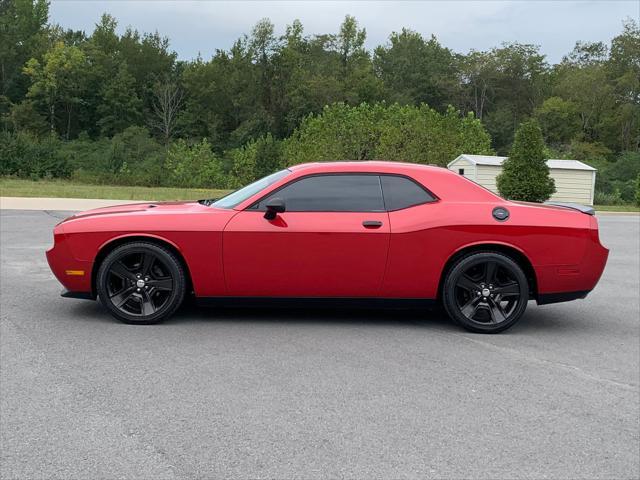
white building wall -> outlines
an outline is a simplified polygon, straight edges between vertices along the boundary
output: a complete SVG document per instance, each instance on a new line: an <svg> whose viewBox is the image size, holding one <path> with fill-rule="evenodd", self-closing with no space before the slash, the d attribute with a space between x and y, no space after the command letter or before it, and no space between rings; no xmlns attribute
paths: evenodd
<svg viewBox="0 0 640 480"><path fill-rule="evenodd" d="M476 180L476 165L469 161L463 158L461 158L450 164L449 169L455 172L455 173L459 173L460 168L465 170L463 175L467 178L471 180Z"/></svg>
<svg viewBox="0 0 640 480"><path fill-rule="evenodd" d="M480 165L476 165L476 177L475 181L486 188L498 194L496 183L496 177L500 174L502 170L502 166Z"/></svg>
<svg viewBox="0 0 640 480"><path fill-rule="evenodd" d="M592 197L592 193L595 171L576 170L550 169L550 176L555 180L556 192L552 195L551 200L584 204L591 205L593 201Z"/></svg>

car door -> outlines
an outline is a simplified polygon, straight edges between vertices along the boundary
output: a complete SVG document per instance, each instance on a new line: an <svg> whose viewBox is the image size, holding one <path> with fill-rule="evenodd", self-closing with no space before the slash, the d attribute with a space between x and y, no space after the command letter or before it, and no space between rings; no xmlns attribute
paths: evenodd
<svg viewBox="0 0 640 480"><path fill-rule="evenodd" d="M303 177L294 180L234 216L225 228L223 236L223 255L225 278L229 294L233 296L309 297L372 297L378 295L384 274L389 240L389 221L384 206L379 175L370 174L322 174ZM264 217L265 206L273 197L284 200L286 211L269 220Z"/></svg>

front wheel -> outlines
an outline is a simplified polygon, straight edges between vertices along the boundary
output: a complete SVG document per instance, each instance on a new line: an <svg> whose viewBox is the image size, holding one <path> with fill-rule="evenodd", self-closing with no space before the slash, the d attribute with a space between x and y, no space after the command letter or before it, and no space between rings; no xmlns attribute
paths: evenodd
<svg viewBox="0 0 640 480"><path fill-rule="evenodd" d="M101 302L117 319L129 324L150 324L157 323L167 318L177 310L184 298L186 284L184 270L181 263L172 252L161 246L146 242L133 242L116 247L103 261L98 271L96 282L98 296Z"/></svg>
<svg viewBox="0 0 640 480"><path fill-rule="evenodd" d="M525 311L529 296L529 288L526 276L521 268L511 257L495 252L478 252L460 258L448 272L443 287L443 304L450 317L466 329L478 333L498 333L511 327L521 318Z"/></svg>

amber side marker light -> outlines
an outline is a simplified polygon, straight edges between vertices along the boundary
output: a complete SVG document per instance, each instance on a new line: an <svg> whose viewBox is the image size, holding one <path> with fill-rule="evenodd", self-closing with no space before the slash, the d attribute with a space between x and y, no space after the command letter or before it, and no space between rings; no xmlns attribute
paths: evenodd
<svg viewBox="0 0 640 480"><path fill-rule="evenodd" d="M83 276L85 275L85 271L83 270L65 270L66 275L71 276Z"/></svg>

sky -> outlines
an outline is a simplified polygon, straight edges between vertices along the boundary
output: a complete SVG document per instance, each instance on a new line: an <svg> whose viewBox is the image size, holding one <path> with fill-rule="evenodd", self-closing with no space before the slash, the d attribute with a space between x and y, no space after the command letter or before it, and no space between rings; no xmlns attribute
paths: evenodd
<svg viewBox="0 0 640 480"><path fill-rule="evenodd" d="M574 47L576 40L608 42L621 31L623 20L627 18L640 19L640 0L573 1L565 0L495 1L491 0L405 1L208 1L176 0L172 1L134 0L105 1L51 0L50 20L62 26L90 33L104 11L118 19L120 33L129 25L141 32L157 32L169 38L171 47L182 60L194 59L199 53L205 59L211 58L216 49L228 49L237 38L250 31L258 20L267 17L275 24L277 34L281 34L294 19L300 19L307 35L336 32L345 15L353 15L367 32L367 47L371 49L387 42L390 33L406 27L421 33L426 39L433 33L443 45L461 53L467 53L470 49L485 50L510 41L539 45L549 61L555 64Z"/></svg>

